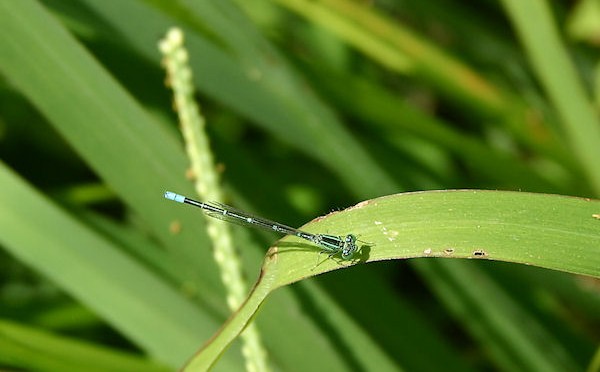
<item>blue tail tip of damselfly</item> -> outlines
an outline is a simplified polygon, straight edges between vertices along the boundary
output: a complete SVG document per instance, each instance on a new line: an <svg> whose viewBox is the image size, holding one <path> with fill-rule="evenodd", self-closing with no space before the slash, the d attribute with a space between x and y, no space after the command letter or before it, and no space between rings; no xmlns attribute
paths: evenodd
<svg viewBox="0 0 600 372"><path fill-rule="evenodd" d="M185 197L176 193L168 191L167 190L164 194L164 196L165 198L176 202L183 203L185 198Z"/></svg>

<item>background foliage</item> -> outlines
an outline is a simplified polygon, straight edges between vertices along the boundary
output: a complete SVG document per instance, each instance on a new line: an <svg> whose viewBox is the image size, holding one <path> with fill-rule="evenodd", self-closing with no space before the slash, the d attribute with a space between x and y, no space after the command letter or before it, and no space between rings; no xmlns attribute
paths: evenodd
<svg viewBox="0 0 600 372"><path fill-rule="evenodd" d="M4 367L32 369L164 370L179 367L228 317L225 298L198 212L171 206L160 198L165 188L192 195L191 183L184 177L187 166L156 44L171 25L184 28L198 95L231 204L296 226L318 215L376 196L415 190L463 188L506 189L597 198L600 193L600 153L598 40L600 11L595 2L483 1L474 5L451 0L358 2L334 0L221 1L22 1L0 0L0 58L1 84L0 159L0 361ZM361 265L282 288L269 298L256 320L275 370L432 370L436 369L577 370L599 366L600 290L596 279L500 262L422 259ZM235 234L249 282L254 281L271 236L236 228ZM227 351L216 369L233 370L244 368L238 346Z"/></svg>

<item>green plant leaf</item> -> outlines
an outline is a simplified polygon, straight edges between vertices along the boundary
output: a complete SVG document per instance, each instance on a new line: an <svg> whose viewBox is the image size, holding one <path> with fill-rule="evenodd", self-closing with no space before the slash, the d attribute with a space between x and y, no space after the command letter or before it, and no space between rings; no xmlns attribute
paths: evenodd
<svg viewBox="0 0 600 372"><path fill-rule="evenodd" d="M4 187L0 196L0 243L16 257L50 278L76 298L82 301L158 359L176 367L195 347L203 330L213 324L213 320L149 270L122 252L111 241L100 235L69 215L30 187L0 162L0 183Z"/></svg>
<svg viewBox="0 0 600 372"><path fill-rule="evenodd" d="M468 81L448 80L451 65L429 53L416 66L432 70L400 76L311 24L301 20L270 1L238 2L254 13L271 7L251 23L229 0L160 2L152 0L0 1L0 70L5 83L1 88L0 158L37 188L35 192L21 181L20 193L0 183L11 212L18 209L10 198L37 195L20 206L19 220L1 226L0 246L18 259L0 258L0 271L9 281L0 293L0 315L34 326L57 305L44 301L44 289L63 290L76 299L60 297L74 307L85 306L144 351L156 356L155 347L173 367L189 356L183 350L170 351L151 326L130 330L128 302L138 300L171 314L181 314L178 304L192 302L199 319L172 319L175 329L197 321L202 324L188 350L196 349L228 315L198 211L181 209L160 198L165 187L186 194L192 189L183 177L187 162L166 118L172 118L155 43L171 25L184 26L202 106L207 110L216 157L226 165L225 181L233 205L294 226L314 215L373 196L411 190L460 187L526 190L590 196L593 189L583 174L576 141L566 145L557 108L538 89L546 85L535 78L522 60L515 35L494 24L507 22L499 10L435 1L378 4L351 14L334 10L336 17L358 24L373 37L384 39L368 18L381 13L386 24L419 36L419 45L433 45L482 79L501 97L518 102L506 111L511 125L479 115L492 109L478 94L465 94L457 84L469 89ZM266 301L258 320L275 370L358 370L387 369L466 371L470 367L540 370L548 346L531 336L541 334L553 351L545 364L569 370L587 365L595 348L598 302L591 301L594 279L551 271L556 282L540 284L549 270L478 260L417 259L357 266L282 288ZM91 274L86 270L64 270L50 257L24 254L34 241L42 255L50 244L81 236L83 229L96 246L110 247L106 260L82 263L106 279L106 286L91 285L89 294L79 295ZM167 305L153 302L151 289L109 279L124 260L147 274L128 276L160 283L180 298ZM236 242L251 278L255 277L267 238L235 227ZM52 279L54 286L39 278L43 290L24 284L34 294L25 304L34 314L11 302L10 288L23 288L20 273L30 269ZM61 209L63 190L100 182L110 198L99 202L69 200L68 213ZM594 63L594 55L575 44L558 48L577 52L579 74ZM217 368L244 368L237 346L226 353ZM333 51L337 62L315 74L308 74L298 59L325 66ZM316 262L315 248L304 242L285 242L282 249L311 251L310 266ZM385 101L371 89L358 89L348 77L355 77L389 93ZM359 225L309 228L325 233L361 229ZM75 240L59 254L63 257L77 256L82 246ZM515 280L514 271L526 271L517 289L506 284ZM86 332L89 326L75 320L67 329ZM268 18L272 24L261 33L254 26ZM467 309L487 315L470 322ZM331 82L338 89L335 96L322 87ZM372 257L384 244L364 248ZM472 286L473 277L487 284L480 290ZM397 102L419 107L419 116ZM517 308L519 316L495 319ZM569 262L571 249L555 257ZM135 288L149 293L121 296ZM566 352L568 363L552 363ZM553 291L570 283L574 290ZM535 331L528 335L522 319ZM265 38L281 43L274 49ZM326 261L309 275L329 266ZM54 225L41 216L55 216ZM459 326L463 332L444 332ZM499 266L508 272L497 277ZM180 226L178 235L168 228ZM394 35L385 42L400 41Z"/></svg>
<svg viewBox="0 0 600 372"><path fill-rule="evenodd" d="M28 370L63 370L110 371L132 371L165 372L171 369L148 360L116 350L112 350L100 345L96 345L77 340L71 339L35 329L17 323L0 320L0 361L14 365L18 364L22 368Z"/></svg>
<svg viewBox="0 0 600 372"><path fill-rule="evenodd" d="M596 277L600 277L600 221L597 216L600 209L600 201L554 195L491 191L462 190L458 191L433 191L393 195L363 202L342 212L334 213L305 226L305 230L332 231L357 234L362 242L362 250L352 263L332 259L316 265L314 258L316 248L300 243L291 243L298 238L287 237L271 248L263 265L260 277L248 299L188 366L188 370L205 369L212 365L232 341L256 314L259 306L272 291L280 287L327 271L339 269L353 263L422 257L482 259L504 261L531 265Z"/></svg>
<svg viewBox="0 0 600 372"><path fill-rule="evenodd" d="M458 59L448 54L433 42L415 32L400 22L396 22L373 7L350 0L321 0L317 1L297 0L276 0L282 5L304 16L314 23L327 29L374 60L398 73L418 76L433 86L450 100L456 101L467 107L471 114L494 119L499 125L507 127L528 145L549 154L562 153L556 158L562 160L570 155L564 152L556 137L549 135L542 139L525 131L529 129L520 125L514 125L513 119L526 116L525 105L516 97L494 85L483 76Z"/></svg>
<svg viewBox="0 0 600 372"><path fill-rule="evenodd" d="M554 104L561 118L562 128L574 153L577 157L589 181L594 187L596 193L600 193L600 169L598 161L600 157L600 122L591 102L561 39L549 5L542 1L503 0L502 2L516 30L519 34L522 42L533 66L550 99ZM536 18L536 22L529 21L534 14Z"/></svg>
<svg viewBox="0 0 600 372"><path fill-rule="evenodd" d="M279 61L277 53L269 49L253 29L247 29L248 23L234 19L220 19L214 33L228 33L220 42L231 42L226 47L208 38L192 27L182 27L186 35L186 44L194 71L194 81L199 92L207 94L254 121L277 137L326 165L355 192L363 197L379 195L383 189L390 193L396 190L390 177L374 160L354 136L341 125L329 108L303 88L296 75L288 67L284 60ZM107 19L113 27L121 32L144 58L152 58L157 55L155 46L157 33L162 33L172 25L173 20L140 2L133 1L125 2L110 0L100 2L83 0L89 6ZM212 25L215 21L206 17L223 12L222 6L208 2L201 7L189 6L188 17L195 16L192 26L202 22ZM135 25L131 21L132 14L146 21ZM248 53L248 44L257 49ZM352 159L348 158L347 153L353 153ZM242 32L234 29L242 26ZM255 57L250 61L246 61L250 56Z"/></svg>

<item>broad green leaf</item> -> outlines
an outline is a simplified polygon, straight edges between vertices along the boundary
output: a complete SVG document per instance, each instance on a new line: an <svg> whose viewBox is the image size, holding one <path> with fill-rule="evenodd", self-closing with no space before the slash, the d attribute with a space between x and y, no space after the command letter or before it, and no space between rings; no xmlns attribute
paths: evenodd
<svg viewBox="0 0 600 372"><path fill-rule="evenodd" d="M188 366L189 370L211 366L231 342L256 314L258 308L268 295L277 288L326 271L340 269L352 264L371 261L423 257L479 259L505 261L600 277L600 220L597 213L600 208L600 201L553 195L488 191L463 190L459 191L439 191L412 193L389 196L363 202L343 212L332 214L306 226L306 230L311 231L313 226L321 231L334 231L357 234L362 241L361 251L352 263L331 259L316 265L314 258L315 248L298 242L292 243L296 238L285 238L271 248L262 268L261 275L248 299Z"/></svg>

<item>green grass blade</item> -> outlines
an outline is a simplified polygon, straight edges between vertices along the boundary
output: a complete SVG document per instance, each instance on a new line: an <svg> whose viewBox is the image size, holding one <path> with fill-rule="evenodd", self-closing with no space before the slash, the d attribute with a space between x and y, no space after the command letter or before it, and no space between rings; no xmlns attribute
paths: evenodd
<svg viewBox="0 0 600 372"><path fill-rule="evenodd" d="M450 100L458 102L468 110L470 114L494 120L500 125L514 132L516 136L526 144L548 154L553 154L561 147L554 136L549 135L542 140L521 123L521 119L515 120L526 116L525 105L519 98L503 90L477 71L400 22L394 22L391 18L377 11L376 7L369 6L352 0L322 0L318 1L296 0L276 0L282 5L304 16L314 23L320 25L382 65L404 75L414 76L432 86Z"/></svg>
<svg viewBox="0 0 600 372"><path fill-rule="evenodd" d="M388 2L341 17L358 22L380 13L387 27L411 18L410 28L423 35L421 44L437 44L498 91L528 107L524 111L508 107L512 127L501 126L475 94L468 111L463 92L440 99L436 86L450 86L444 78L420 72L401 76L353 50L344 43L270 2L272 27L261 34L228 0L215 2L135 0L125 1L0 1L0 73L7 83L1 89L0 157L47 196L37 207L57 209L49 200L80 184L104 182L108 198L97 202L69 201L70 213L54 229L44 228L31 210L26 211L44 234L79 236L81 227L166 285L193 296L194 308L209 318L196 337L205 341L228 315L198 212L173 205L161 197L165 187L185 194L192 191L183 173L187 163L174 133L161 128L160 116L174 118L158 64L157 41L168 26L182 25L192 40L191 54L200 98L210 114L211 132L218 159L223 162L231 204L293 226L321 212L369 197L399 192L402 187L413 189L468 187L510 188L575 195L593 194L574 153L566 153L562 139L552 136L561 121L522 61L511 34L491 25L507 22L495 6L480 8L431 0L398 4ZM479 324L468 324L453 310L494 303L494 293L472 290L470 281L455 276L450 298L423 287L451 278L435 259L418 262L432 270L416 270L412 260L362 265L281 289L268 299L258 319L275 370L370 370L400 366L408 370L439 370L494 369L531 356L527 365L537 366L545 346L527 337L508 337L522 325L513 317L499 323L487 315ZM343 233L352 229L367 243L360 258L383 259L421 254L468 257L470 245L479 244L489 260L504 259L575 272L590 270L576 265L580 249L537 240L548 252L530 247L529 236L541 233L516 215L520 248L540 257L529 259L495 244L513 224L467 226L445 207L461 211L444 199L438 202L432 199L428 209L410 196L383 220L378 213L345 221L354 210L329 216L306 228L316 232ZM528 317L532 315L580 367L589 364L596 337L598 302L589 301L593 291L553 290L570 280L574 288L593 287L594 278L554 272L558 282L539 284L550 270L488 261L444 260L457 271L469 266L483 267L478 274L496 280ZM43 328L41 318L72 299L44 300L44 289L57 287L73 294L70 270L57 271L53 286L39 279L40 288L23 282L20 272L37 271L46 263L0 258L0 272L8 278L8 290L0 290L1 314ZM331 261L314 268L316 248L289 238L281 243L278 265L287 270L308 263L306 277L330 269ZM234 227L235 240L251 279L256 278L268 238L255 232ZM8 225L13 243L0 246L10 252L26 248L30 221L20 217L18 226ZM465 204L465 216L493 218L498 206L491 199ZM92 292L77 301L99 315L137 345L138 338L96 309ZM215 367L221 369L243 368L237 343ZM345 76L355 76L389 92L385 102L371 90L359 90ZM287 63L300 60L329 67L298 80L305 66ZM582 72L594 63L593 53L574 46ZM91 327L80 319L57 327L86 332ZM418 105L426 118L399 107L399 100ZM22 305L12 303L24 286L33 295ZM325 75L340 89L335 95L323 88ZM281 257L311 252L286 266ZM98 276L110 276L113 266L102 262ZM279 51L270 46L263 35L279 40ZM597 220L586 210L592 220L569 228L573 232ZM556 197L537 195L550 207ZM551 239L563 232L549 229L544 230ZM530 275L517 280L513 272L522 270ZM425 226L427 218L428 232L414 231L414 226ZM540 220L548 225L564 226L559 221ZM131 317L114 306L115 316ZM100 288L103 299L114 288ZM506 268L507 275L497 276L498 266ZM181 233L171 233L168 226L181 227ZM493 38L481 38L485 30L493 33ZM510 53L497 51L503 42ZM464 332L443 332L459 326ZM299 279L282 277L280 284ZM451 24L467 25L462 32ZM373 34L375 26L361 28ZM598 266L593 256L587 264ZM126 203L124 210L115 195ZM272 263L265 275L274 272Z"/></svg>
<svg viewBox="0 0 600 372"><path fill-rule="evenodd" d="M217 289L219 285L214 268L208 267L201 273L191 263L211 260L209 251L194 249L201 237L185 230L174 239L168 228L170 223L183 214L177 213L167 202L159 203L152 202L165 191L165 180L169 180L169 187L189 193L192 189L183 177L186 166L186 160L180 146L173 135L162 127L145 112L142 108L72 36L43 8L31 1L16 2L1 1L0 12L7 21L0 24L0 52L7 57L0 60L0 69L7 77L40 111L90 165L99 176L148 224L159 239L175 251L183 271L193 272ZM183 223L199 227L203 225L197 221L183 219Z"/></svg>
<svg viewBox="0 0 600 372"><path fill-rule="evenodd" d="M25 370L49 371L56 370L88 371L93 372L98 371L131 371L166 372L172 370L167 367L145 359L119 351L109 349L105 347L71 339L35 329L16 323L0 320L0 362L9 363L13 366L18 365Z"/></svg>
<svg viewBox="0 0 600 372"><path fill-rule="evenodd" d="M429 115L400 100L397 96L379 86L349 75L336 75L328 71L325 77L319 75L319 82L323 85L328 96L334 96L349 111L361 118L371 128L375 127L385 133L384 138L394 138L394 134L400 130L431 142L456 156L461 157L465 163L474 168L478 175L490 178L498 185L508 182L520 185L524 190L537 190L556 189L545 179L546 175L525 165L514 155L501 152L485 143L481 139L469 136L453 128L451 124ZM352 91L352 95L347 94L348 89ZM344 85L340 85L338 81L344 81ZM493 168L488 165L494 164Z"/></svg>
<svg viewBox="0 0 600 372"><path fill-rule="evenodd" d="M364 241L361 254L356 258L356 262L427 257L481 259L505 261L600 277L600 220L594 217L600 206L600 201L552 195L506 192L465 190L461 191L437 191L402 194L384 197L364 202L343 212L335 213L305 226L306 230L353 232ZM248 299L190 364L187 368L204 368L212 365L253 317L265 298L276 288L328 271L343 268L347 263L329 259L315 267L314 255L318 248L293 241L298 238L286 237L270 250L259 279ZM540 362L531 360L531 366Z"/></svg>
<svg viewBox="0 0 600 372"><path fill-rule="evenodd" d="M437 260L426 265L421 260L416 262L418 268L425 275L431 278L430 285L446 305L452 315L456 317L477 341L504 370L534 371L555 371L578 370L577 363L571 359L568 353L552 333L544 327L535 315L512 297L510 293L504 290L477 265L469 265L453 260Z"/></svg>
<svg viewBox="0 0 600 372"><path fill-rule="evenodd" d="M557 195L494 191L468 190L452 191L430 191L393 195L366 201L341 213L334 213L318 221L319 231L335 231L343 234L350 232L357 234L365 246L359 260L370 261L419 257L443 257L498 260L537 266L567 272L600 277L600 257L597 253L600 246L600 221L596 216L600 207L599 200L577 198ZM278 268L280 284L288 284L297 281L299 272L312 276L317 273L339 268L339 264L330 259L315 269L308 258L312 250L297 250L290 252L282 248Z"/></svg>
<svg viewBox="0 0 600 372"><path fill-rule="evenodd" d="M143 219L166 246L172 248L169 253L178 258L179 271L192 278L180 285L190 285L193 289L207 288L212 291L202 291L202 296L218 296L219 283L208 250L199 249L204 243L201 238L202 225L196 211L179 208L161 198L166 182L175 190L188 193L190 188L183 176L186 162L181 149L171 134L161 129L91 56L48 14L32 2L1 2L0 10L5 14L11 14L10 21L3 22L0 49L10 57L0 61L1 70L10 80L47 118L92 167ZM162 16L144 18L143 27L151 26L156 28L137 29L123 8L136 2L115 3L111 9L116 13L114 18L132 35L143 35L150 44L142 46L155 52L155 42L162 31L161 26L171 24ZM169 222L180 221L183 228L180 234L174 235L168 232ZM235 76L237 67L231 61L221 64L222 60L209 60L209 66L230 66ZM307 324L316 329L308 317L288 328L300 331ZM204 326L194 336L205 340L214 327ZM328 358L343 360L343 356L336 355L335 345L329 344ZM361 182L373 189L382 187L361 177ZM62 283L60 276L69 272L57 271L55 281ZM70 231L71 225L63 225L59 231ZM95 303L87 304L88 297L79 299L94 309ZM120 329L120 324L111 318L106 319ZM318 351L316 347L307 344L304 349ZM369 166L353 167L357 173ZM177 358L185 352L185 348L179 348ZM136 344L139 339L125 332ZM74 292L73 288L65 286L65 291ZM320 129L316 127L313 135L317 136ZM35 261L30 267L38 269ZM174 325L175 331L181 330L179 326ZM348 165L354 160L346 158ZM112 288L102 288L109 293ZM182 317L184 323L190 317ZM356 191L361 186L355 183ZM295 354L292 349L286 353Z"/></svg>
<svg viewBox="0 0 600 372"><path fill-rule="evenodd" d="M550 5L545 1L531 0L504 0L503 3L522 41L534 68L550 99L556 108L562 120L562 125L571 149L577 156L590 182L594 187L596 195L600 195L600 128L600 121L597 114L593 108L593 103L586 93L574 65L569 56L559 34L551 13ZM531 23L532 16L537 20Z"/></svg>
<svg viewBox="0 0 600 372"><path fill-rule="evenodd" d="M240 52L236 48L236 44L224 46L206 37L196 29L182 27L186 35L186 42L194 68L194 81L198 90L210 96L251 120L284 142L299 149L309 156L324 164L354 192L364 198L381 194L381 189L388 193L397 191L391 179L363 147L336 118L333 112L306 89L296 75L276 53L265 57L262 51L254 52L263 58L246 61L236 55L250 56L246 45ZM87 0L83 1L110 22L144 58L155 58L156 53L153 47L156 37L175 22L153 9L135 1L124 2L112 0L99 2ZM199 8L189 9L189 14L196 14L199 19L215 10L205 13ZM136 25L131 22L131 15L142 18L146 21ZM232 29L246 23L229 20ZM251 29L245 35L256 35L256 31ZM262 43L251 39L250 45ZM212 7L210 2L202 5Z"/></svg>
<svg viewBox="0 0 600 372"><path fill-rule="evenodd" d="M0 243L16 257L52 280L76 298L84 303L156 358L173 366L177 366L193 351L205 332L215 323L181 296L181 294L168 286L151 272L131 259L110 242L70 216L30 187L4 166L0 164L0 182L2 189L0 196Z"/></svg>

